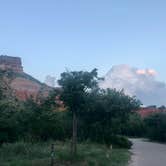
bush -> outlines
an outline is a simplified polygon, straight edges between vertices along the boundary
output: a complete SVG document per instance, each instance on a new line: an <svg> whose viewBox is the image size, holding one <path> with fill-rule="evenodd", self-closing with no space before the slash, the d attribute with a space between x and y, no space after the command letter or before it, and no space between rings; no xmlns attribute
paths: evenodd
<svg viewBox="0 0 166 166"><path fill-rule="evenodd" d="M127 149L131 148L132 144L132 142L125 137L123 136L114 135L116 136L113 136L110 138L110 142L117 147L124 148L129 148Z"/></svg>
<svg viewBox="0 0 166 166"><path fill-rule="evenodd" d="M145 133L147 133L147 137L152 140L162 142L166 142L166 113L156 113L148 117L144 120L145 122L147 132Z"/></svg>
<svg viewBox="0 0 166 166"><path fill-rule="evenodd" d="M19 121L20 119L20 124L22 127L22 131L24 134L23 136L24 140L29 141L46 141L51 139L56 140L64 140L68 138L70 138L71 134L70 133L71 129L70 120L67 114L67 112L59 112L47 111L41 110L43 111L37 110L39 111L24 111L21 113L20 114Z"/></svg>
<svg viewBox="0 0 166 166"><path fill-rule="evenodd" d="M145 125L143 120L139 114L135 113L134 113L130 115L128 121L127 120L126 124L124 124L122 128L122 132L121 134L132 137L141 137L145 135Z"/></svg>
<svg viewBox="0 0 166 166"><path fill-rule="evenodd" d="M7 102L3 103L0 103L0 144L4 143L5 142L13 142L17 140L18 138L20 133L19 132L19 124L16 117L17 117L17 113L16 109L11 103Z"/></svg>

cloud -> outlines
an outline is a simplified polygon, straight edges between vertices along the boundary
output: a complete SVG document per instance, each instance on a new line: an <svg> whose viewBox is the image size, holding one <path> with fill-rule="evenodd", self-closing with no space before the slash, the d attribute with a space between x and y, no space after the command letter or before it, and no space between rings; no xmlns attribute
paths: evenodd
<svg viewBox="0 0 166 166"><path fill-rule="evenodd" d="M51 87L55 87L56 82L56 78L52 76L48 75L47 75L45 79L45 84Z"/></svg>
<svg viewBox="0 0 166 166"><path fill-rule="evenodd" d="M151 76L155 75L154 76L158 73L153 69L138 69L136 72L137 74L142 75L153 75Z"/></svg>
<svg viewBox="0 0 166 166"><path fill-rule="evenodd" d="M166 105L166 84L157 80L156 79L157 72L153 69L140 69L133 67L128 66L130 65L116 65L118 66L113 66L109 72L105 75L105 80L100 82L100 87L104 88L114 88L118 90L124 89L125 93L131 96L137 96L137 98L141 100L144 105Z"/></svg>
<svg viewBox="0 0 166 166"><path fill-rule="evenodd" d="M146 74L146 70L142 69L139 69L135 72L138 72L136 73L142 75Z"/></svg>
<svg viewBox="0 0 166 166"><path fill-rule="evenodd" d="M157 72L153 69L148 69L147 71L149 75L155 75L153 76L157 75Z"/></svg>

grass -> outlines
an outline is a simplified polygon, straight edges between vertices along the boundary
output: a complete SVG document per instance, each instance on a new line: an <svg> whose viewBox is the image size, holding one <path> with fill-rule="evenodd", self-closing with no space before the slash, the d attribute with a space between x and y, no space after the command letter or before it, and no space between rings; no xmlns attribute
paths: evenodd
<svg viewBox="0 0 166 166"><path fill-rule="evenodd" d="M54 143L55 147L55 166L126 166L130 158L130 153L125 149L115 149L111 150L105 146L103 145L93 144L89 143L79 144L78 147L78 153L76 157L72 158L70 154L70 143L56 142ZM51 154L50 154L52 142L42 143L37 143L33 144L29 143L17 142L19 143L9 144L3 144L0 148L0 166L50 166L50 160Z"/></svg>

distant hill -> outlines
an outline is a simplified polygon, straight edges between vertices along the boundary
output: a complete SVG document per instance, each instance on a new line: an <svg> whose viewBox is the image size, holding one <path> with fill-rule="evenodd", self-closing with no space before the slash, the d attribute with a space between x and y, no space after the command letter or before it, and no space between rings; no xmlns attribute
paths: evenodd
<svg viewBox="0 0 166 166"><path fill-rule="evenodd" d="M3 77L3 79L8 80L10 86L16 96L19 100L25 100L31 97L35 99L38 95L47 96L50 90L52 90L52 88L42 83L28 74L23 71L22 62L21 63L21 58L17 57L13 57L7 56L2 55L1 57L0 55L0 77Z"/></svg>

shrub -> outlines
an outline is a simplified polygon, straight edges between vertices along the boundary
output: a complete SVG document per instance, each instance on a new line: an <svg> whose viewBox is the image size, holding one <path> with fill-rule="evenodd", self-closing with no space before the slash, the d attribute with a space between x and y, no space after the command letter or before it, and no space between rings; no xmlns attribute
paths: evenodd
<svg viewBox="0 0 166 166"><path fill-rule="evenodd" d="M163 142L166 142L166 113L156 113L148 117L144 120L145 122L147 132L145 133L147 133L147 137L151 139L152 140Z"/></svg>
<svg viewBox="0 0 166 166"><path fill-rule="evenodd" d="M117 147L124 148L131 148L132 144L132 142L125 137L123 136L114 135L115 136L113 136L110 138L110 142Z"/></svg>
<svg viewBox="0 0 166 166"><path fill-rule="evenodd" d="M130 115L128 121L124 124L122 128L122 133L120 134L126 135L132 137L141 137L145 135L145 125L143 120L140 116L139 114L135 113L134 113Z"/></svg>

